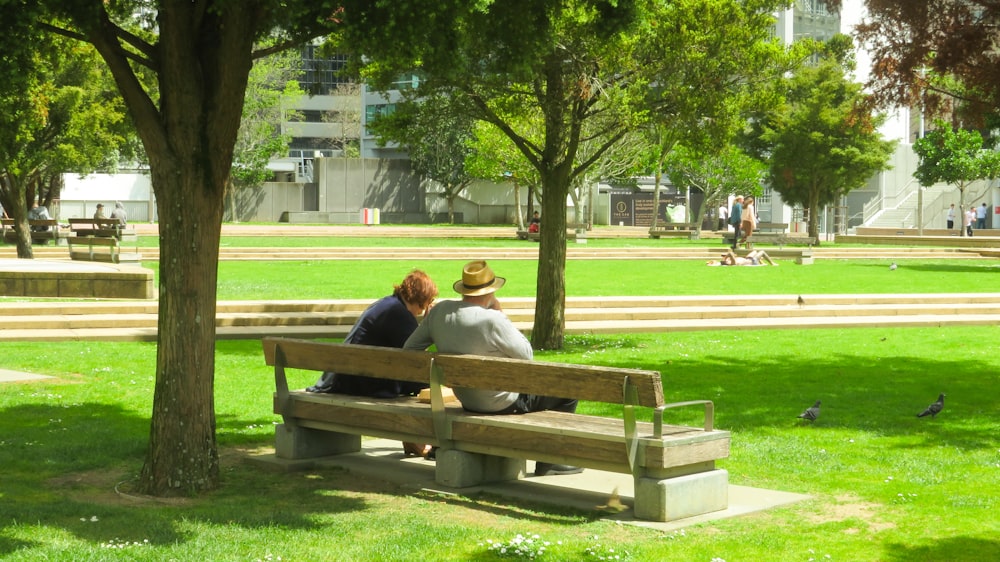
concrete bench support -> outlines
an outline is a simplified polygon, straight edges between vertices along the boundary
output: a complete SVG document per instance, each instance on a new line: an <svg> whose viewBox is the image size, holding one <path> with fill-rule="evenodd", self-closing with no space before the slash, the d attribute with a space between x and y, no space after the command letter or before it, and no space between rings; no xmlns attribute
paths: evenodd
<svg viewBox="0 0 1000 562"><path fill-rule="evenodd" d="M310 459L327 456L357 452L361 450L361 435L338 433L298 426L292 426L285 424L277 424L275 434L275 453L277 457L290 460Z"/></svg>
<svg viewBox="0 0 1000 562"><path fill-rule="evenodd" d="M669 521L722 510L728 508L728 471L721 469L670 478L635 477L635 501L634 510L637 518L655 521Z"/></svg>
<svg viewBox="0 0 1000 562"><path fill-rule="evenodd" d="M489 483L516 480L523 476L525 472L526 463L524 459L520 459L467 452L454 449L440 449L436 454L438 461L436 465L435 479L438 484L454 488L462 488Z"/></svg>

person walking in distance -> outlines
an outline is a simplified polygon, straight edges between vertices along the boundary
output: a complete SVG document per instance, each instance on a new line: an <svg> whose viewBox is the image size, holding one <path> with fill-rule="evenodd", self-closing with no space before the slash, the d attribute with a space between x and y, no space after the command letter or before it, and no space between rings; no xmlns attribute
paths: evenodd
<svg viewBox="0 0 1000 562"><path fill-rule="evenodd" d="M743 197L739 195L735 197L735 198L729 214L729 224L733 226L734 230L732 249L736 251L741 230Z"/></svg>

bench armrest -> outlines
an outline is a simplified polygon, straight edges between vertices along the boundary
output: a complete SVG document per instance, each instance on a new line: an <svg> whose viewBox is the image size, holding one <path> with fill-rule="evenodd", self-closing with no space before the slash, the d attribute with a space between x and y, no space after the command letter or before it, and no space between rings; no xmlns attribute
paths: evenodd
<svg viewBox="0 0 1000 562"><path fill-rule="evenodd" d="M704 429L706 432L714 430L714 403L709 400L696 400L673 403L657 407L654 411L654 436L662 439L663 413L666 409L696 405L705 405L705 411Z"/></svg>

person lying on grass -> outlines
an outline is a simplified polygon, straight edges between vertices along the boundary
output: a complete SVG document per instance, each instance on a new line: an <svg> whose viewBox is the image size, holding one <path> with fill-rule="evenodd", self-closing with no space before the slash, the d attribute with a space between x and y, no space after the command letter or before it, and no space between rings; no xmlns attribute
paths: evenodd
<svg viewBox="0 0 1000 562"><path fill-rule="evenodd" d="M730 266L734 265L747 266L755 266L768 264L773 266L777 266L764 250L754 250L748 253L746 257L736 256L731 250L722 256L721 261L717 260L709 260L706 265L713 266L725 265Z"/></svg>

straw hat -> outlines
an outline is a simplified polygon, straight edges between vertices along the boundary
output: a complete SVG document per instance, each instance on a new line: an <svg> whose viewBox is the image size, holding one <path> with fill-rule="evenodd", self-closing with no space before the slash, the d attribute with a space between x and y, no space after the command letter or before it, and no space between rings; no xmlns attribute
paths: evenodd
<svg viewBox="0 0 1000 562"><path fill-rule="evenodd" d="M454 283L453 288L457 293L468 296L477 296L484 295L495 292L505 284L505 278L497 277L485 261L480 260L467 263L463 268L462 279Z"/></svg>

